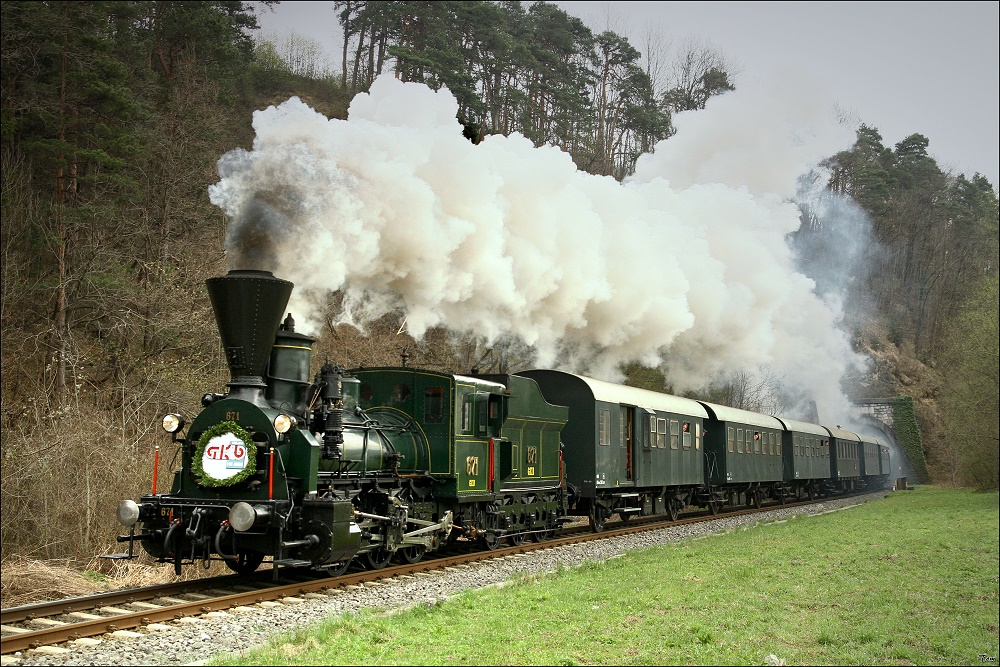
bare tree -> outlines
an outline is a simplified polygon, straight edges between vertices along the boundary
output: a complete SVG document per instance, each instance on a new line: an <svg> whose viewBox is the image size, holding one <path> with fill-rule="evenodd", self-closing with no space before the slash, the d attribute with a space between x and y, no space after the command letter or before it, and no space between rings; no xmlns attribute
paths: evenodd
<svg viewBox="0 0 1000 667"><path fill-rule="evenodd" d="M672 112L704 109L709 97L735 89L732 81L741 71L740 67L734 62L725 57L723 53L708 43L694 39L690 39L679 45L677 54L670 69L668 89L662 96L663 106Z"/></svg>

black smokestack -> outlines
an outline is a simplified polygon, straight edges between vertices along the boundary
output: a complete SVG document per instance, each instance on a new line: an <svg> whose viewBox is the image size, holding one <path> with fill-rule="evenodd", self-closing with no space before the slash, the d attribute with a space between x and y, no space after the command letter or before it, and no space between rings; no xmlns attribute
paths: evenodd
<svg viewBox="0 0 1000 667"><path fill-rule="evenodd" d="M254 402L263 401L262 389L266 386L263 377L281 320L294 283L276 278L270 272L254 270L232 270L224 277L207 279L206 284L216 317L222 344L232 376L231 382L226 384L235 390L230 396Z"/></svg>

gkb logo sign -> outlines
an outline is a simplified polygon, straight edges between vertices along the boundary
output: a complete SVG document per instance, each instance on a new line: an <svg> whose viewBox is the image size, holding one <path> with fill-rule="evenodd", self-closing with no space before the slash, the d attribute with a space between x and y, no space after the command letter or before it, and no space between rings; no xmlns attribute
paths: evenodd
<svg viewBox="0 0 1000 667"><path fill-rule="evenodd" d="M212 439L207 443L202 460L202 465L205 472L212 477L219 480L227 479L234 476L246 468L247 462L247 448L245 444L239 437L232 433L225 433Z"/></svg>

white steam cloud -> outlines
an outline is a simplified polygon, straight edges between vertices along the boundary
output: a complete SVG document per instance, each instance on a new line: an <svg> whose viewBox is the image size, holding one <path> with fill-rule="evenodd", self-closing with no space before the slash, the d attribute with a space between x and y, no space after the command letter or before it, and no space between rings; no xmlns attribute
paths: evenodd
<svg viewBox="0 0 1000 667"><path fill-rule="evenodd" d="M633 360L665 368L677 391L701 388L724 372L768 365L793 389L816 399L822 416L848 413L838 381L860 362L839 326L839 300L817 294L815 282L798 270L785 236L799 228L799 210L792 202L800 176L824 158L850 146L854 134L834 120L831 105L815 92L748 89L713 98L706 110L676 116L677 134L640 159L634 177L625 183L579 171L567 154L554 147L537 148L520 136L489 136L478 146L463 138L453 95L383 76L351 103L348 120L329 120L296 98L254 114L256 137L252 151L234 150L219 160L220 182L210 188L211 200L231 218L228 253L231 268L263 268L296 283L295 299L310 291L345 290L345 320L362 323L395 309L404 310L408 332L417 337L437 324L492 340L513 335L534 349L538 365L558 365L614 380L618 363ZM315 310L300 303L292 306L297 318Z"/></svg>

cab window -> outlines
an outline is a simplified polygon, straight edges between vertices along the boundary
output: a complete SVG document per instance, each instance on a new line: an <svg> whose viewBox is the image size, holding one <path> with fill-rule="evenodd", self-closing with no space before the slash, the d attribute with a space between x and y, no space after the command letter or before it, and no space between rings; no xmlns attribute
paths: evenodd
<svg viewBox="0 0 1000 667"><path fill-rule="evenodd" d="M472 429L472 405L473 395L464 395L462 404L461 431L464 433L471 433Z"/></svg>
<svg viewBox="0 0 1000 667"><path fill-rule="evenodd" d="M424 421L429 424L439 424L444 422L444 387L429 387L425 389L424 400Z"/></svg>
<svg viewBox="0 0 1000 667"><path fill-rule="evenodd" d="M488 418L487 420L489 400L488 399L488 395L482 395L478 397L477 422L476 430L478 435L485 436L487 432Z"/></svg>

